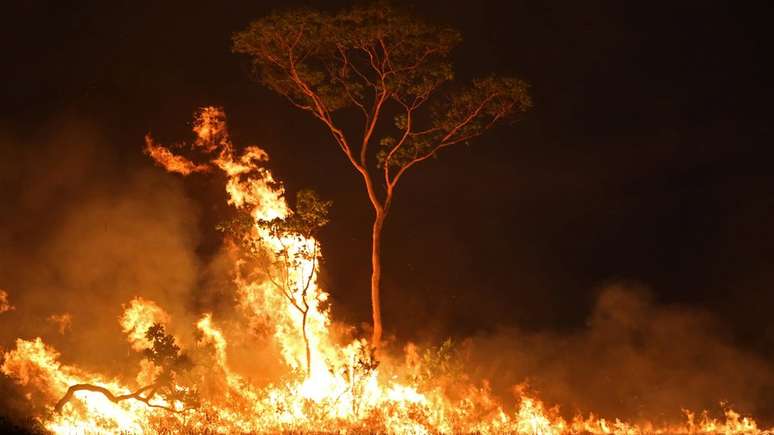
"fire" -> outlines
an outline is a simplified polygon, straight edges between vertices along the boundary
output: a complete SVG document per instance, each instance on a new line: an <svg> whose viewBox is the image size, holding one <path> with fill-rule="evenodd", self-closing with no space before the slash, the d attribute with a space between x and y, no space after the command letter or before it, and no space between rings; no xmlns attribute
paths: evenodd
<svg viewBox="0 0 774 435"><path fill-rule="evenodd" d="M160 165L164 167L167 171L179 173L183 175L188 175L197 172L204 172L208 170L208 167L203 165L196 165L185 159L179 156L174 155L171 151L161 146L154 144L149 135L146 138L146 153Z"/></svg>
<svg viewBox="0 0 774 435"><path fill-rule="evenodd" d="M271 336L288 368L287 375L261 386L233 367L229 359L231 337L225 321L207 312L195 320L196 339L182 350L160 328L173 324L174 319L156 302L138 297L128 301L118 321L132 349L141 353L165 344L168 353L181 361L192 354L193 368L182 368L161 358L141 360L133 382L121 382L59 363L59 353L39 339L17 340L15 348L5 353L0 371L15 380L42 409L38 419L54 433L96 433L199 432L236 433L293 431L423 433L628 434L662 433L727 434L773 433L758 427L755 421L728 409L722 419L685 411L686 421L678 425L637 424L588 416L564 419L557 408L548 407L524 388L516 388L516 408L510 412L493 398L486 384L478 386L452 376L458 394L450 394L444 383L434 379L434 370L414 346L408 346L405 365L386 358L378 365L366 341L335 333L328 308L328 294L318 286L317 277L321 256L320 242L309 236L272 230L263 223L293 216L283 189L265 167L269 155L257 147L248 147L238 154L231 142L223 111L209 106L197 115L193 129L197 137L189 149L205 155L209 161L196 163L146 138L146 152L168 171L182 173L222 171L227 178L228 203L250 215L249 230L243 236L265 256L265 269L250 269L242 257L235 262L234 291L238 309L247 323L242 329L251 330L260 325L270 325ZM0 312L12 309L6 293L0 290ZM75 385L88 385L67 396ZM273 264L284 265L272 271Z"/></svg>
<svg viewBox="0 0 774 435"><path fill-rule="evenodd" d="M15 308L14 306L10 304L9 299L8 293L2 289L0 289L0 314L10 311L14 310Z"/></svg>
<svg viewBox="0 0 774 435"><path fill-rule="evenodd" d="M71 328L72 322L72 315L69 313L63 313L61 314L53 314L48 317L47 321L55 325L59 333L63 335Z"/></svg>
<svg viewBox="0 0 774 435"><path fill-rule="evenodd" d="M122 329L127 335L127 339L131 344L133 349L140 350L147 348L150 344L145 335L146 331L152 326L157 323L165 325L169 324L170 320L170 316L160 307L155 302L146 300L140 297L131 300L128 306L119 320Z"/></svg>
<svg viewBox="0 0 774 435"><path fill-rule="evenodd" d="M120 391L123 387L117 382L58 363L59 353L44 343L39 337L33 340L17 340L15 349L6 353L0 370L4 374L12 378L28 391L28 397L41 403L55 403L66 391L70 385L82 383L91 383ZM78 406L65 409L63 413L46 419L45 427L55 433L103 433L121 430L138 433L144 432L152 413L144 404L126 402L119 405L112 402L101 394L87 391L77 392Z"/></svg>

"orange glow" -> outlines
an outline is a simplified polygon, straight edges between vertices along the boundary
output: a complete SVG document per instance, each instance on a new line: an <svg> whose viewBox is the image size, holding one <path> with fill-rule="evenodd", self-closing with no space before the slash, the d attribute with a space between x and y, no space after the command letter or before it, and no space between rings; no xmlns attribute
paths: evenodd
<svg viewBox="0 0 774 435"><path fill-rule="evenodd" d="M197 172L204 172L208 170L207 165L197 165L190 161L180 156L174 154L166 148L155 144L150 136L146 136L146 143L145 152L155 161L167 171L187 175Z"/></svg>
<svg viewBox="0 0 774 435"><path fill-rule="evenodd" d="M47 322L48 321L56 326L59 333L63 335L70 329L72 322L72 315L68 313L63 313L61 314L53 314L47 318Z"/></svg>
<svg viewBox="0 0 774 435"><path fill-rule="evenodd" d="M170 321L170 316L160 307L155 302L146 300L140 297L132 299L120 319L120 323L123 331L127 334L127 339L135 350L141 350L150 346L150 345L144 333L156 322L166 326Z"/></svg>
<svg viewBox="0 0 774 435"><path fill-rule="evenodd" d="M15 309L15 307L10 303L8 293L0 288L0 314L5 313L3 312L11 311Z"/></svg>
<svg viewBox="0 0 774 435"><path fill-rule="evenodd" d="M445 389L429 381L408 379L405 373L423 368L416 346L408 346L406 364L387 358L378 367L371 358L366 340L349 339L334 331L327 304L328 294L318 286L316 273L321 255L316 239L270 233L258 225L258 221L288 217L292 212L284 199L284 192L264 166L269 156L258 147L249 147L237 155L228 135L225 115L220 109L209 107L197 116L194 128L197 138L191 147L211 156L208 163L195 164L148 139L146 152L168 171L186 174L220 169L227 178L228 203L249 213L254 222L250 236L265 249L267 257L284 248L295 261L289 267L289 276L309 276L307 325L311 367L306 371L306 342L301 332L302 313L264 276L247 271L243 259L235 262L233 288L239 312L246 322L240 329L252 329L259 324L271 324L270 336L281 354L287 374L263 386L253 382L248 375L239 372L230 357L233 347L226 322L209 313L198 316L193 325L197 339L184 350L210 355L212 362L200 368L201 405L194 409L184 409L180 403L167 403L157 395L151 403L170 407L176 412L152 407L138 400L111 401L103 394L80 390L59 414L51 410L71 385L87 383L101 386L122 395L150 382L161 369L144 360L137 369L134 384L126 384L59 363L59 353L39 339L16 341L16 348L6 352L0 370L27 391L29 400L48 409L38 417L45 427L57 433L98 433L199 432L234 433L321 432L460 433L591 434L710 433L740 434L771 433L757 427L756 422L729 409L721 419L713 419L706 412L698 415L685 411L686 421L672 425L612 421L592 416L566 419L523 388L515 389L515 409L509 412L491 396L488 386L469 385L459 378L457 388L465 393L453 399ZM132 349L139 351L150 346L145 333L153 324L172 325L175 320L157 303L138 297L129 301L118 321ZM0 291L0 312L9 305L6 293ZM301 253L314 251L318 258L304 257ZM55 321L64 325L64 316Z"/></svg>

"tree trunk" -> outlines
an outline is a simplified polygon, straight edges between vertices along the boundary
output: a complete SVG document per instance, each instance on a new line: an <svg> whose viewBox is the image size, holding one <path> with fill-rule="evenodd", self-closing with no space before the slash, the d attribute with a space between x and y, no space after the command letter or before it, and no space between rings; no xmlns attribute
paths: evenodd
<svg viewBox="0 0 774 435"><path fill-rule="evenodd" d="M306 357L307 377L311 379L311 357L310 346L308 337L307 332L307 328L308 306L307 310L302 312L302 333L305 344Z"/></svg>
<svg viewBox="0 0 774 435"><path fill-rule="evenodd" d="M372 251L371 258L372 264L371 287L371 296L373 323L372 345L375 349L379 350L382 333L381 307L380 298L381 264L381 239L383 226L386 215L384 212L377 212L374 221L372 231Z"/></svg>

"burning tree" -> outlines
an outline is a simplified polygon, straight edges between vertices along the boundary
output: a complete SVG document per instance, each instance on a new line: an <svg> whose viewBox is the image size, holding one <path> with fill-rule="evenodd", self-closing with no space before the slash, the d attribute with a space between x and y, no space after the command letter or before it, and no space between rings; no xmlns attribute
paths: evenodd
<svg viewBox="0 0 774 435"><path fill-rule="evenodd" d="M251 319L252 327L261 328L268 327L281 344L283 355L292 368L304 367L308 379L316 371L320 377L329 372L325 360L331 358L331 340L327 333L327 326L330 322L325 304L328 295L317 286L317 275L321 256L319 244L315 237L319 229L327 223L327 214L332 202L320 200L312 191L300 191L293 211L286 202L284 188L265 166L268 159L266 152L253 145L238 151L231 140L224 111L217 107L204 107L196 114L193 128L197 139L192 143L168 147L158 144L149 135L146 139L146 153L169 171L187 175L199 172L222 171L228 178L226 185L230 203L238 210L238 217L218 226L220 231L228 233L240 249L240 258L235 264L235 281L239 308Z"/></svg>
<svg viewBox="0 0 774 435"><path fill-rule="evenodd" d="M315 279L319 265L319 243L316 238L320 229L329 222L328 213L333 201L322 201L313 190L302 190L297 193L295 212L285 217L276 217L272 219L260 219L256 222L250 214L242 213L237 218L218 226L219 230L233 236L248 255L266 260L271 263L266 272L266 277L273 285L301 315L301 330L305 346L306 368L307 375L311 375L311 350L307 327L307 321L311 307L309 297L319 297L320 293L310 294L310 288ZM267 258L262 254L269 249L274 255ZM262 237L258 230L262 230L269 237ZM280 243L266 242L270 240Z"/></svg>
<svg viewBox="0 0 774 435"><path fill-rule="evenodd" d="M333 14L304 9L275 13L254 22L246 29L233 36L233 51L251 56L257 75L262 83L323 123L353 167L362 177L370 203L374 210L371 257L371 294L373 323L372 346L379 348L382 332L380 296L382 231L399 181L407 171L446 148L478 137L499 122L513 117L531 107L527 83L515 78L490 76L456 88L447 86L454 76L450 53L460 41L460 34L455 30L430 24L384 3L369 6L356 7ZM349 129L334 114L348 109L361 112L362 128ZM380 121L387 117L393 117L392 128Z"/></svg>

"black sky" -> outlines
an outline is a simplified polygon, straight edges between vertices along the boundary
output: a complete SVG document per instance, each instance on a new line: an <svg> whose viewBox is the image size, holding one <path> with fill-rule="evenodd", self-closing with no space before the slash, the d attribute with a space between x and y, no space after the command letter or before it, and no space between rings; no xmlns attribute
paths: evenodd
<svg viewBox="0 0 774 435"><path fill-rule="evenodd" d="M774 187L771 115L771 45L767 42L773 7L744 2L670 2L408 1L421 16L459 28L465 40L456 53L460 79L492 72L517 75L532 83L535 109L521 121L449 152L404 179L386 231L384 292L386 327L400 336L466 334L502 326L555 330L581 327L600 285L619 279L648 285L659 303L701 307L718 314L740 342L774 358L774 267ZM169 141L188 138L190 116L201 105L224 105L237 144L257 143L272 155L271 167L292 191L309 185L334 201L333 221L325 233L327 285L334 297L335 316L357 323L368 320L368 253L370 211L360 181L320 125L250 80L248 60L230 53L230 35L274 8L304 4L331 10L350 2L251 1L207 2L53 2L31 1L4 8L0 127L25 148L59 120L74 119L94 125L111 144L108 161L118 177L153 165L140 152L147 131ZM204 209L202 257L213 252L216 236L208 203L222 200L217 189L201 190L195 181L188 188ZM23 178L4 177L4 219L26 219L13 202Z"/></svg>

